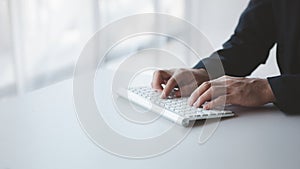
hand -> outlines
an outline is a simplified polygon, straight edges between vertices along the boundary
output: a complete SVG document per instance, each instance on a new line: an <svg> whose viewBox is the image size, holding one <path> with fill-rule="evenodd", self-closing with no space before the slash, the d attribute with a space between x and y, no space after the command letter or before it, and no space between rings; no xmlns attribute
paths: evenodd
<svg viewBox="0 0 300 169"><path fill-rule="evenodd" d="M179 87L179 90L174 93L176 97L187 96L189 96L199 85L205 81L209 80L208 74L207 73L205 69L185 69L181 69L161 70L155 71L153 75L153 79L151 84L152 88L158 91L162 92L161 98L167 98L175 87ZM162 86L162 83L166 85L164 89Z"/></svg>
<svg viewBox="0 0 300 169"><path fill-rule="evenodd" d="M210 109L227 104L231 104L245 106L258 106L263 105L270 102L274 102L275 98L271 88L267 80L268 79L248 78L243 78L224 76L223 77L210 81L205 82L198 87L191 95L188 101L189 105L196 107L199 107L206 102L208 102L202 107L205 109Z"/></svg>

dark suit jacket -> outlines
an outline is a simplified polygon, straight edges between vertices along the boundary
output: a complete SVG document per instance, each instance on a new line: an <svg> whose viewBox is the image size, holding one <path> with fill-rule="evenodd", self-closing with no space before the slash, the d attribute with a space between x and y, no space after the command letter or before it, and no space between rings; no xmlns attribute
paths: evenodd
<svg viewBox="0 0 300 169"><path fill-rule="evenodd" d="M248 6L242 14L234 33L228 41L223 44L223 49L217 51L209 57L202 60L194 67L197 68L205 68L205 66L214 65L217 59L220 58L224 68L225 74L232 76L247 76L261 64L264 64L269 54L270 49L277 43L277 60L281 75L274 77L267 77L276 98L275 104L284 112L289 113L300 113L300 0L251 0Z"/></svg>

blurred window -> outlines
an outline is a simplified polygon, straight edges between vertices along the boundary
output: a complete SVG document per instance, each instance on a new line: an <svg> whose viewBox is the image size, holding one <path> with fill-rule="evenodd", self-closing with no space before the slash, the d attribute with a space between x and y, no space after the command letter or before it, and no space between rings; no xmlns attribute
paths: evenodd
<svg viewBox="0 0 300 169"><path fill-rule="evenodd" d="M4 95L13 95L33 90L71 77L73 72L76 61L83 47L90 37L100 28L114 21L123 17L139 13L158 12L165 13L183 18L185 15L185 0L163 0L165 1L156 0L88 0L0 0L0 85L0 97ZM154 37L147 37L142 39L143 43L136 43L142 40L136 37L137 41L132 40L127 43L122 44L117 50L116 58L123 57L127 53L147 47L147 45L153 43ZM166 42L166 39L160 38L160 41Z"/></svg>

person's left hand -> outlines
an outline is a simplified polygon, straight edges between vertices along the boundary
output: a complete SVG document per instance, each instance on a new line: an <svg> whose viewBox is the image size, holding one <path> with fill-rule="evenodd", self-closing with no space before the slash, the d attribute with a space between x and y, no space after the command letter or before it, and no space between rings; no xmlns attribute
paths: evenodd
<svg viewBox="0 0 300 169"><path fill-rule="evenodd" d="M217 79L205 82L200 85L191 95L188 101L189 105L196 107L200 107L202 104L204 109L212 109L216 107L221 106L225 104L229 104L245 106L251 107L252 106L258 106L275 101L275 98L267 79L249 78L232 77L228 76L224 76Z"/></svg>

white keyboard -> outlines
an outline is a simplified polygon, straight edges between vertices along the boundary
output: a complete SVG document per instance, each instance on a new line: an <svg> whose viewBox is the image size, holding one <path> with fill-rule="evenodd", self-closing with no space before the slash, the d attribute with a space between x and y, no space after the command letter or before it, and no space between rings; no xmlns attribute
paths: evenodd
<svg viewBox="0 0 300 169"><path fill-rule="evenodd" d="M232 111L224 110L205 110L201 108L196 108L188 105L187 101L187 97L180 98L176 98L160 99L160 93L155 91L149 87L135 87L133 88L129 88L128 90L124 89L120 89L117 93L124 98L125 98L136 104L149 109L149 108L156 113L160 113L166 118L177 123L178 124L184 126L188 126L190 122L196 120L201 119L216 118L234 116L234 114Z"/></svg>

